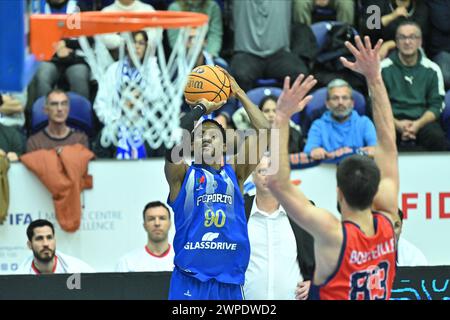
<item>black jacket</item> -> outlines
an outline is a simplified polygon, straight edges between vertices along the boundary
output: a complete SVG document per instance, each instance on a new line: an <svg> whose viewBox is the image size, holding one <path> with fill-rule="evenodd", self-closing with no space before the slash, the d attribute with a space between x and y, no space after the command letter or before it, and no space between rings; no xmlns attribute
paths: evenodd
<svg viewBox="0 0 450 320"><path fill-rule="evenodd" d="M312 280L314 272L315 267L314 248L314 240L312 236L307 232L301 228L288 216L288 218L295 236L297 247L297 254L298 252L297 258L302 275L305 281ZM255 196L250 196L247 194L244 195L245 209L246 217L248 222L252 208Z"/></svg>

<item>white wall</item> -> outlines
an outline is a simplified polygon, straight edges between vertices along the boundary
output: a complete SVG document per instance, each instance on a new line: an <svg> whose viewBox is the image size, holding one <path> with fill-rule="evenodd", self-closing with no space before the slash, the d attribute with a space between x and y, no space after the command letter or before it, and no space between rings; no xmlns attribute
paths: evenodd
<svg viewBox="0 0 450 320"><path fill-rule="evenodd" d="M6 222L0 226L0 274L10 273L13 268L31 253L26 246L26 228L32 219L45 218L55 223L58 250L80 258L102 272L114 271L115 265L120 256L137 247L144 246L146 242L146 235L142 226L142 210L146 203L153 200L167 201L168 187L164 177L162 160L147 160L145 161L93 161L89 166L89 173L93 175L94 189L83 192L81 199L84 204L81 229L73 234L65 233L57 226L51 196L38 179L21 164L12 164L9 172L10 194L9 215ZM450 154L432 155L412 154L400 156L401 197L399 199L400 206L411 193L407 201L411 204L417 203L417 209L409 209L407 218L404 225L404 237L419 247L433 265L450 265L450 251L447 246L450 242ZM292 179L301 179L301 187L309 198L318 205L336 213L336 196L335 167L330 164L318 167L293 171ZM431 200L431 219L426 218L426 193ZM173 240L174 227L169 234ZM443 200L439 201L440 193Z"/></svg>

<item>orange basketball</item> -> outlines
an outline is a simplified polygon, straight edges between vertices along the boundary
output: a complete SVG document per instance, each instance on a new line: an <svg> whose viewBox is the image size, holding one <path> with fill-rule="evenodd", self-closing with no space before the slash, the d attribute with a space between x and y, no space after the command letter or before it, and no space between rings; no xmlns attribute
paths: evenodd
<svg viewBox="0 0 450 320"><path fill-rule="evenodd" d="M219 102L227 100L229 96L231 87L228 76L220 69L214 66L204 65L195 67L189 75L187 84L184 91L184 95L187 100L194 102L200 99L204 98L209 101L214 102Z"/></svg>

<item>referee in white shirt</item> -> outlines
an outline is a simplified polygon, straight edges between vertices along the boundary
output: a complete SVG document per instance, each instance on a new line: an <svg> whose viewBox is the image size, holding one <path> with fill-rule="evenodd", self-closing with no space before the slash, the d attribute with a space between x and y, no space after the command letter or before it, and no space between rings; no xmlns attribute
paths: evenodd
<svg viewBox="0 0 450 320"><path fill-rule="evenodd" d="M173 271L174 263L174 252L173 248L168 242L168 235L171 224L171 217L170 212L166 205L159 201L154 201L149 203L144 207L143 214L143 226L147 234L148 239L147 244L130 252L121 258L116 268L116 272L140 272Z"/></svg>
<svg viewBox="0 0 450 320"><path fill-rule="evenodd" d="M313 238L291 220L267 187L267 178L265 174L269 165L268 158L264 157L253 173L253 181L256 187L256 196L244 195L246 216L248 221L248 228L251 250L250 262L245 275L244 293L247 300L291 300L296 299L305 300L308 296L310 281L312 279L315 265L314 258L314 247Z"/></svg>

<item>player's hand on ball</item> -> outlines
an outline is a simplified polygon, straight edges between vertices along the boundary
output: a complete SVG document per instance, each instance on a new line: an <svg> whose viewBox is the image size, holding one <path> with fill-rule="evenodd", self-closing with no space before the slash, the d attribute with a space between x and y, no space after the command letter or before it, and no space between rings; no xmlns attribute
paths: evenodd
<svg viewBox="0 0 450 320"><path fill-rule="evenodd" d="M190 101L186 99L186 103L193 107L199 104L202 104L206 109L206 114L209 114L221 108L226 102L226 100L218 102L214 102L207 100L204 98L203 98L196 101Z"/></svg>
<svg viewBox="0 0 450 320"><path fill-rule="evenodd" d="M224 72L227 77L229 78L230 82L231 89L231 93L230 95L235 97L240 94L245 92L240 88L240 87L234 77L228 73L228 71L219 66L216 65L215 67L219 68L222 72Z"/></svg>

